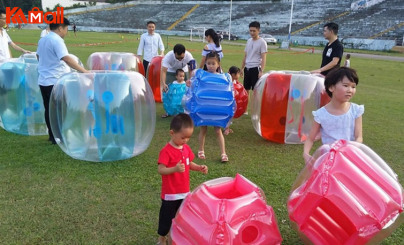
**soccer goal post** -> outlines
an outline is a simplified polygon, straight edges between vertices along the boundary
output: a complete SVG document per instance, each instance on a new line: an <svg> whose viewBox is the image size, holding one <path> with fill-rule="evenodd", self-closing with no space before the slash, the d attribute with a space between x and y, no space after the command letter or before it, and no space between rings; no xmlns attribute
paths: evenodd
<svg viewBox="0 0 404 245"><path fill-rule="evenodd" d="M205 41L204 36L205 31L205 27L193 27L190 31L190 41L204 42Z"/></svg>

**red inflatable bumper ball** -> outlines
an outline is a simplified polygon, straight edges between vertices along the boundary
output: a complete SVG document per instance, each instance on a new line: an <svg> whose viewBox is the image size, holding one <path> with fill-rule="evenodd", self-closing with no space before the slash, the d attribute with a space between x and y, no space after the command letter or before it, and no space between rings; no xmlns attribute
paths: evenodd
<svg viewBox="0 0 404 245"><path fill-rule="evenodd" d="M266 204L265 198L261 189L238 173L235 178L226 177L205 182L192 192L183 202L173 222L170 234L174 244L179 245L198 245L202 244L207 245L211 244L220 245L272 245L281 244L282 239L277 225L274 213L272 208Z"/></svg>
<svg viewBox="0 0 404 245"><path fill-rule="evenodd" d="M353 244L357 245L366 244L378 244L395 230L403 221L404 193L395 173L378 155L365 145L355 142L349 142L342 140L329 145L324 145L317 150L313 157L313 161L309 162L296 181L288 201L288 211L291 220L306 244L332 245Z"/></svg>

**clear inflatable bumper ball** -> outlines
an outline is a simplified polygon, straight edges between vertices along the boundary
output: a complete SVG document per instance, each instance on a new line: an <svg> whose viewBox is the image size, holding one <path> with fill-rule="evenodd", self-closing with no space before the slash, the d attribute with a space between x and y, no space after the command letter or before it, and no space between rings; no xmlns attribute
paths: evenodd
<svg viewBox="0 0 404 245"><path fill-rule="evenodd" d="M260 188L241 175L237 174L235 178L226 177L208 181L202 184L186 197L173 221L170 234L174 244L179 245L211 244L226 245L276 245L281 244L282 239L277 225L275 215L273 209L266 204L266 200L264 194Z"/></svg>
<svg viewBox="0 0 404 245"><path fill-rule="evenodd" d="M71 73L62 77L53 88L50 103L50 123L56 141L64 152L75 159L98 162L120 160L129 158L139 154L146 150L153 136L155 127L155 104L150 87L146 80L139 72L111 72L87 73Z"/></svg>
<svg viewBox="0 0 404 245"><path fill-rule="evenodd" d="M329 101L329 98L324 89L324 78L319 76L313 75L308 72L278 71L272 71L263 75L259 80L254 88L252 103L252 112L251 117L253 125L257 133L267 140L279 143L295 144L304 142L310 131L313 120L312 111L316 110Z"/></svg>
<svg viewBox="0 0 404 245"><path fill-rule="evenodd" d="M332 245L345 244L378 244L395 230L403 221L403 210L404 206L403 195L403 189L392 169L373 151L363 144L341 140L329 145L324 145L317 150L313 156L313 160L307 164L294 184L287 205L290 219L306 244Z"/></svg>
<svg viewBox="0 0 404 245"><path fill-rule="evenodd" d="M44 110L41 93L38 84L38 79L37 62L35 57L31 57L26 59L22 58L18 59L12 59L7 62L0 64L0 126L4 128L7 131L18 134L27 135L47 135L47 129L44 117Z"/></svg>
<svg viewBox="0 0 404 245"><path fill-rule="evenodd" d="M61 61L64 66L65 71L66 73L73 72L77 72L76 70L72 68L63 61ZM69 54L69 56L75 60L81 67L84 67L83 63L81 61L78 57L73 54Z"/></svg>
<svg viewBox="0 0 404 245"><path fill-rule="evenodd" d="M192 83L184 97L185 111L190 115L194 122L195 126L216 126L224 128L226 127L233 116L236 109L236 104L233 92L233 84L231 81L230 75L226 73L218 74L209 73L201 69L198 69L192 79Z"/></svg>
<svg viewBox="0 0 404 245"><path fill-rule="evenodd" d="M140 73L145 77L145 72L143 64L140 60L136 55L132 53L118 52L95 52L90 55L87 61L87 67L91 70L105 70L128 71L135 71Z"/></svg>

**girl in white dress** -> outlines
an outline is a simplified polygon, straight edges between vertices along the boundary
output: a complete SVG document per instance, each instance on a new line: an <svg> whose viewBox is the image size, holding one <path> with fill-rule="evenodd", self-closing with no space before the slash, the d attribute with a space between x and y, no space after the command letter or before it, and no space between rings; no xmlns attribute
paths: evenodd
<svg viewBox="0 0 404 245"><path fill-rule="evenodd" d="M356 71L347 67L341 67L330 72L325 79L325 88L327 93L331 98L330 102L316 111L313 111L314 121L309 135L305 142L303 156L307 163L310 159L310 151L316 136L320 131L321 133L322 144L329 144L341 139L352 141L363 142L362 131L362 115L364 112L364 105L360 105L350 102L350 99L356 94L356 87L359 81Z"/></svg>

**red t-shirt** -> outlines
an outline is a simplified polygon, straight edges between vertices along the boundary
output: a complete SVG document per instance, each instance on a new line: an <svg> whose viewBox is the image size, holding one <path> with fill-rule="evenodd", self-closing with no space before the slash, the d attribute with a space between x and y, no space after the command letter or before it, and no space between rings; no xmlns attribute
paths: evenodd
<svg viewBox="0 0 404 245"><path fill-rule="evenodd" d="M184 199L190 190L189 172L190 166L190 162L192 162L194 158L194 155L190 147L186 144L184 144L182 149L178 149L171 145L168 142L160 152L158 160L158 164L164 164L168 168L176 166L178 162L182 162L185 166L185 172L177 172L172 174L166 175L162 175L162 181L161 198L165 200L177 200Z"/></svg>

